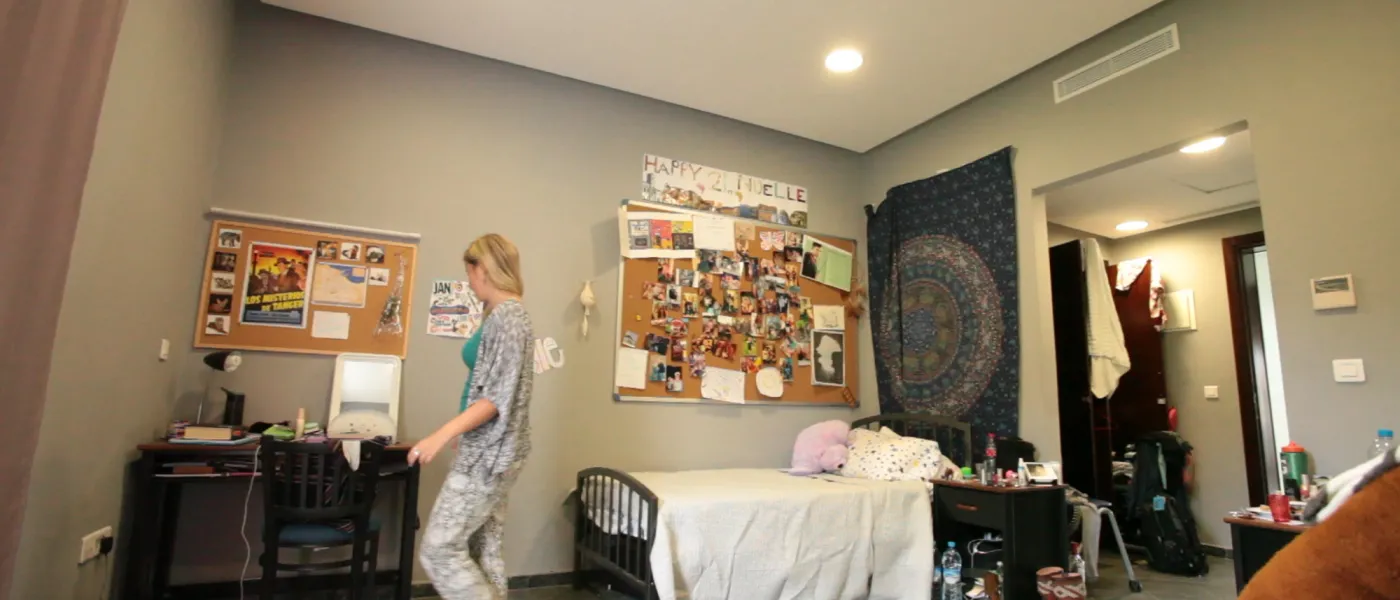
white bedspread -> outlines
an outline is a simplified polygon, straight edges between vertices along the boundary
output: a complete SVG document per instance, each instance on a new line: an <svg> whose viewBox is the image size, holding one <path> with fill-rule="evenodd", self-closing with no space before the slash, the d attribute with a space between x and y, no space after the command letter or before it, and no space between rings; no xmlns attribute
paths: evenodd
<svg viewBox="0 0 1400 600"><path fill-rule="evenodd" d="M833 476L797 477L772 469L630 473L657 495L660 501L655 546L649 561L661 599L744 600L814 599L929 600L934 560L931 509L928 491L921 482L883 482ZM649 537L642 524L629 519L610 519L590 509L590 517L611 532Z"/></svg>

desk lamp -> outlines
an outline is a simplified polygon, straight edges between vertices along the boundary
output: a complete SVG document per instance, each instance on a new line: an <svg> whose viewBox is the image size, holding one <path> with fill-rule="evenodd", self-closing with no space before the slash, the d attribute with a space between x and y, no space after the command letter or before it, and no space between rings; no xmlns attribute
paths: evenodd
<svg viewBox="0 0 1400 600"><path fill-rule="evenodd" d="M237 369L241 364L241 354L235 351L222 351L207 354L202 361L214 372L231 372ZM215 376L211 373L207 381L205 394L201 399L196 420L196 424L203 424L202 412Z"/></svg>

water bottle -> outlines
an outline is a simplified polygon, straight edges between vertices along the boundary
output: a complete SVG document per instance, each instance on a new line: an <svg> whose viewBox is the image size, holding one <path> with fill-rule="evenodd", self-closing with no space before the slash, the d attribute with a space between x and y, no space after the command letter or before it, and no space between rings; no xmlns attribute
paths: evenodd
<svg viewBox="0 0 1400 600"><path fill-rule="evenodd" d="M1377 438L1374 441L1368 453L1368 460L1377 456L1393 451L1395 448L1394 435L1392 430L1388 429L1379 429Z"/></svg>
<svg viewBox="0 0 1400 600"><path fill-rule="evenodd" d="M942 590L940 595L942 600L963 600L963 594L961 580L961 559L953 541L947 543L948 549L943 555L941 562L942 584Z"/></svg>

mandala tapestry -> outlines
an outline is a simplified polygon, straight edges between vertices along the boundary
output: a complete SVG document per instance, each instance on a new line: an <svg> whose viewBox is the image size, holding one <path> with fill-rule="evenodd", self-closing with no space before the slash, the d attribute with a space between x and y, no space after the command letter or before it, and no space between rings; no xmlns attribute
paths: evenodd
<svg viewBox="0 0 1400 600"><path fill-rule="evenodd" d="M1009 147L955 170L892 188L877 210L867 206L868 222L870 306L881 412L913 412L955 417L972 423L974 453L980 456L988 432L1017 436L1019 377L1017 266L1015 193Z"/></svg>

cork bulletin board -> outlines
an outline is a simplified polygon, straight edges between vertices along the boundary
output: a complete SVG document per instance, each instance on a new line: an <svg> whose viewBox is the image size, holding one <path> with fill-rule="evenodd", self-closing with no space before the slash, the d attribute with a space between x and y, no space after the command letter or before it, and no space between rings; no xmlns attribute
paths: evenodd
<svg viewBox="0 0 1400 600"><path fill-rule="evenodd" d="M702 394L702 378L695 376L696 355L702 355L701 372L717 369L744 372L743 403L769 405L856 405L854 391L858 389L857 317L846 311L856 249L854 240L749 220L709 215L695 218L724 219L734 222L736 239L733 251L661 252L672 258L627 257L627 226L639 239L645 214L689 215L692 211L648 203L628 202L619 213L624 253L620 267L618 354L619 371L613 392L619 401L682 402L719 402ZM826 252L849 257L851 266L833 271L843 280L828 279L834 286L804 276L801 247L826 246ZM639 359L638 349L647 351L648 374L644 389L623 385L622 364L625 352ZM758 370L773 366L783 377L781 396L760 394ZM681 248L692 243L689 224L671 234ZM836 357L838 371L827 361L822 378L813 377L819 360ZM839 351L818 356L812 346L839 343ZM659 232L648 231L653 248L663 239ZM824 313L819 326L811 321L818 310ZM666 339L665 353L651 343ZM834 327L834 312L839 312L840 328ZM674 352L675 343L682 342L683 351ZM742 275L734 276L738 264L743 265ZM664 221L653 221L658 229L665 228ZM663 365L669 375L660 381ZM677 374L681 385L671 385Z"/></svg>
<svg viewBox="0 0 1400 600"><path fill-rule="evenodd" d="M229 349L316 354L367 353L406 357L416 252L416 245L306 230L217 219L212 225L203 276L194 347L212 349ZM397 317L402 328L380 331L381 317L394 294L400 303Z"/></svg>

